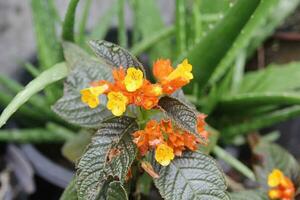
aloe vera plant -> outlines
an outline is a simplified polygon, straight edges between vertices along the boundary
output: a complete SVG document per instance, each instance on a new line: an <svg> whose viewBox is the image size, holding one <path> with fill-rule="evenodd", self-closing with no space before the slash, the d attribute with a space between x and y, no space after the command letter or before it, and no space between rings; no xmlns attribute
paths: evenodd
<svg viewBox="0 0 300 200"><path fill-rule="evenodd" d="M128 199L133 197L132 191L135 190L136 199L149 192L149 188L154 184L162 198L169 200L174 199L242 199L246 196L255 199L271 199L269 192L274 188L267 184L268 177L275 168L281 170L284 177L291 181L295 191L290 195L297 196L299 164L286 152L277 145L263 142L252 146L254 155L263 155L264 161L253 167L254 171L230 155L218 145L218 141L232 143L235 138L274 124L300 115L298 88L299 82L299 62L271 65L262 70L250 72L245 70L245 65L254 52L297 7L299 0L235 0L215 0L174 1L174 23L165 25L158 6L154 0L130 0L129 5L133 12L133 26L130 31L126 26L124 14L126 1L122 0L115 1L92 30L86 31L87 18L93 2L86 0L81 18L77 19L76 11L80 0L71 0L62 24L53 3L32 0L31 4L37 41L38 69L28 63L26 68L35 78L24 88L14 81L4 77L0 79L9 95L0 91L0 102L5 108L0 117L1 128L12 115L31 117L37 124L26 123L26 128L18 130L0 130L0 141L27 142L37 143L46 142L64 142L63 153L76 167L76 174L60 199ZM152 64L160 58L167 58L174 60L173 65L183 66L185 57L193 67L193 78L189 85L171 94L166 92L159 96L153 109L145 109L145 105L134 102L119 116L113 116L114 110L108 104L110 96L106 94L96 99L97 107L84 105L82 90L90 87L90 83L101 80L108 81L110 85L115 79L115 70L121 66L126 70L131 67L143 74L146 81L153 80L156 75L150 73ZM156 155L159 151L158 144L147 147L147 154L143 154L135 136L137 131L145 131L148 123L151 119L160 122L161 119L170 119L176 129L189 133L200 146L196 149L184 147L185 151L169 157L170 161L166 167ZM227 179L210 153L223 160L248 179L262 185L256 189L227 193ZM208 115L205 129L210 133L209 140L202 144L198 132L198 110ZM118 19L118 45L103 40L114 16ZM169 137L166 133L161 139L166 146L170 145ZM142 63L135 56L146 55L148 63ZM162 145L166 156L170 149ZM279 155L288 159L283 162L278 159ZM132 41L127 34L129 30L133 35ZM177 149L172 145L173 155ZM119 111L124 105L119 104ZM156 83L163 85L164 81Z"/></svg>

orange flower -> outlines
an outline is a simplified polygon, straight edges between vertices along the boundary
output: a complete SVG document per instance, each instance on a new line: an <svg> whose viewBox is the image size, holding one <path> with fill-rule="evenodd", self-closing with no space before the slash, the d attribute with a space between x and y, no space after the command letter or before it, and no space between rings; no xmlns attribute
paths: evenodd
<svg viewBox="0 0 300 200"><path fill-rule="evenodd" d="M270 188L269 193L268 192L270 199L290 200L294 199L295 193L295 188L293 182L287 177L283 174L281 170L277 169L275 169L269 174L268 179L268 184Z"/></svg>
<svg viewBox="0 0 300 200"><path fill-rule="evenodd" d="M155 62L153 68L153 73L157 80L161 83L162 87L164 93L168 94L172 94L174 92L178 89L189 83L192 78L193 80L193 76L191 72L192 70L192 65L188 63L187 58L174 69L171 65L170 60L166 60L160 59Z"/></svg>
<svg viewBox="0 0 300 200"><path fill-rule="evenodd" d="M157 79L159 82L164 81L169 74L174 70L172 66L171 65L171 61L168 59L158 59L153 65L153 74Z"/></svg>
<svg viewBox="0 0 300 200"><path fill-rule="evenodd" d="M170 60L159 59L154 63L153 70L154 76L160 81L156 84L152 84L149 80L145 79L143 72L139 69L134 67L129 67L126 71L121 65L119 69L114 69L112 73L115 82L109 82L105 80L95 81L91 83L91 87L81 90L82 97L82 101L90 106L90 108L96 108L100 103L98 97L101 93L107 95L109 103L108 102L107 107L114 115L119 116L123 114L126 110L127 105L133 104L148 110L156 107L160 97L164 94L171 94L183 86L190 82L193 77L192 72L192 65L188 63L187 58L174 69L171 65ZM105 90L98 93L99 87L105 85ZM115 101L118 99L123 101ZM118 97L119 98L113 98L111 97Z"/></svg>
<svg viewBox="0 0 300 200"><path fill-rule="evenodd" d="M146 155L149 149L149 143L148 134L147 132L143 130L140 130L133 133L134 140L132 141L137 145L137 149L138 148L141 155L142 156Z"/></svg>
<svg viewBox="0 0 300 200"><path fill-rule="evenodd" d="M160 145L164 144L171 148L174 155L181 156L183 151L186 149L193 151L197 150L200 140L195 136L188 132L183 130L175 125L172 124L171 120L166 120L162 119L159 123L155 120L150 120L146 125L144 130L137 131L133 134L134 142L137 146L141 155L145 156L150 149L157 149ZM165 165L167 165L169 161L163 161L161 160L157 162L161 162ZM207 131L203 130L202 129L202 133ZM202 125L202 120L201 123Z"/></svg>

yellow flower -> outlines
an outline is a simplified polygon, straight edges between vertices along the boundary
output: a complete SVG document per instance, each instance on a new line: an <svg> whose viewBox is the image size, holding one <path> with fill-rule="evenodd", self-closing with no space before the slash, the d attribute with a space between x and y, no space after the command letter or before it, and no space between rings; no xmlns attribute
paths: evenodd
<svg viewBox="0 0 300 200"><path fill-rule="evenodd" d="M131 67L127 69L127 73L125 77L124 84L125 82L125 86L128 92L133 92L140 88L143 84L143 72L140 70L133 67Z"/></svg>
<svg viewBox="0 0 300 200"><path fill-rule="evenodd" d="M81 100L82 102L87 104L90 108L94 108L98 106L100 103L99 99L99 95L103 94L108 87L107 85L103 85L101 86L91 87L83 89L80 91L81 95Z"/></svg>
<svg viewBox="0 0 300 200"><path fill-rule="evenodd" d="M282 181L284 179L284 175L283 174L280 170L276 169L275 169L269 174L268 179L268 183L269 187L275 187L279 185Z"/></svg>
<svg viewBox="0 0 300 200"><path fill-rule="evenodd" d="M183 62L178 65L176 69L169 74L167 78L169 80L173 80L179 78L183 78L184 80L191 81L189 80L193 79L193 74L191 73L192 69L192 65L188 63L188 61L186 58Z"/></svg>
<svg viewBox="0 0 300 200"><path fill-rule="evenodd" d="M116 116L120 116L125 112L127 104L128 104L128 98L120 92L109 92L107 96L108 97L107 108L112 111L112 113Z"/></svg>
<svg viewBox="0 0 300 200"><path fill-rule="evenodd" d="M268 194L271 199L279 199L280 198L282 194L280 190L276 189L273 189L269 191Z"/></svg>
<svg viewBox="0 0 300 200"><path fill-rule="evenodd" d="M174 153L172 148L165 144L162 144L158 145L156 149L155 156L156 161L160 163L161 165L166 166L170 164L170 161L174 159Z"/></svg>

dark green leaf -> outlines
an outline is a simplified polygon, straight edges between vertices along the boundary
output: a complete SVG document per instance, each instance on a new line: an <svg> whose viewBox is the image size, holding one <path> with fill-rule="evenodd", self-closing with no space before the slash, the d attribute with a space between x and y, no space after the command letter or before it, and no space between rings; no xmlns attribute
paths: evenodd
<svg viewBox="0 0 300 200"><path fill-rule="evenodd" d="M249 199L254 200L269 200L269 199L266 193L263 192L259 190L244 190L246 191L242 191L233 193L230 194L232 200L251 200Z"/></svg>
<svg viewBox="0 0 300 200"><path fill-rule="evenodd" d="M136 67L140 69L145 73L143 65L132 55L126 50L119 46L115 44L106 41L100 40L91 40L89 44L97 56L104 60L106 63L114 67L119 67L121 66L125 68L132 67Z"/></svg>
<svg viewBox="0 0 300 200"><path fill-rule="evenodd" d="M293 181L298 182L300 179L300 170L299 165L293 156L288 152L277 144L264 142L265 141L260 141L253 149L253 153L258 157L259 161L255 166L255 170L257 178L261 185L267 187L267 179L268 175L272 172L273 169L280 169L286 176L290 177Z"/></svg>
<svg viewBox="0 0 300 200"><path fill-rule="evenodd" d="M183 156L175 158L166 168L161 166L152 159L152 164L155 170L161 176L157 179L153 179L155 184L163 198L167 200L194 200L199 199L222 200L229 200L230 198L226 192L226 188L227 188L223 173L222 172L215 161L209 156L205 154L198 152L187 152Z"/></svg>
<svg viewBox="0 0 300 200"><path fill-rule="evenodd" d="M158 103L159 106L167 115L169 117L180 127L199 137L200 135L198 134L197 127L197 117L198 113L195 109L188 106L182 102L175 98L168 96L163 96L165 97L161 97Z"/></svg>
<svg viewBox="0 0 300 200"><path fill-rule="evenodd" d="M69 184L65 189L62 195L59 200L78 200L76 188L76 182L74 178L73 178Z"/></svg>
<svg viewBox="0 0 300 200"><path fill-rule="evenodd" d="M135 158L136 150L135 146L132 141L130 134L137 130L138 126L133 118L127 117L123 117L110 119L102 123L101 127L94 135L91 143L77 164L77 189L80 200L90 199L91 200L96 199L102 188L105 181L109 176L118 177L121 182L123 182L131 164Z"/></svg>
<svg viewBox="0 0 300 200"><path fill-rule="evenodd" d="M262 113L254 118L250 120L248 119L244 121L231 122L229 125L221 127L221 131L223 136L225 136L226 134L227 139L232 138L229 136L234 136L236 135L248 133L248 132L253 131L266 127L270 126L273 124L284 121L288 119L290 119L300 115L300 106L298 105L294 105L296 106L292 106L267 113Z"/></svg>
<svg viewBox="0 0 300 200"><path fill-rule="evenodd" d="M128 197L126 191L122 185L121 182L115 181L110 183L107 191L107 200L128 200Z"/></svg>
<svg viewBox="0 0 300 200"><path fill-rule="evenodd" d="M224 57L217 66L215 71L210 79L210 83L214 83L221 78L224 73L232 64L236 58L239 54L251 45L252 51L257 48L266 37L273 33L274 29L295 9L299 3L299 0L288 0L290 1L282 0L271 0L273 1L265 0L261 0L257 8L247 23L243 28L230 49Z"/></svg>
<svg viewBox="0 0 300 200"><path fill-rule="evenodd" d="M76 9L79 2L79 0L71 0L69 3L66 15L65 16L65 17L62 29L62 36L63 40L69 41L72 42L74 41L74 27L75 21Z"/></svg>
<svg viewBox="0 0 300 200"><path fill-rule="evenodd" d="M247 22L258 5L260 1L258 0L238 0L235 4L228 12L222 20L204 37L197 43L186 53L180 57L180 60L185 57L187 57L193 66L196 66L193 71L195 79L199 84L200 90L203 89L214 70L217 65L231 47L236 38L240 33L244 26Z"/></svg>
<svg viewBox="0 0 300 200"><path fill-rule="evenodd" d="M64 51L68 67L72 70L71 71L65 82L64 92L64 96L56 102L56 104L52 107L55 112L62 118L70 123L84 127L94 128L99 126L99 124L107 117L112 115L105 107L106 99L100 96L100 104L97 108L93 109L89 108L86 104L82 103L81 98L80 90L84 88L88 87L91 82L99 80L112 80L112 69L108 65L97 60L91 57L77 46L71 43L64 43Z"/></svg>

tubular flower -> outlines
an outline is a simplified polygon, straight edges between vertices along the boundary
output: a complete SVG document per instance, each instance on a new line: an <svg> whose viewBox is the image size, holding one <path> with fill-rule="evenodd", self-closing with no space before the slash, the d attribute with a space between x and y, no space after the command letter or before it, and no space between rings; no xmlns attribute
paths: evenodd
<svg viewBox="0 0 300 200"><path fill-rule="evenodd" d="M294 199L295 193L295 188L293 182L287 177L278 169L275 169L269 174L268 179L268 184L270 188L269 193L268 192L270 199L286 200L290 200Z"/></svg>
<svg viewBox="0 0 300 200"><path fill-rule="evenodd" d="M91 87L84 89L80 91L82 96L81 97L82 102L86 103L90 108L94 108L98 106L100 103L99 99L98 97L106 91L108 87L107 85L100 85L102 86Z"/></svg>
<svg viewBox="0 0 300 200"><path fill-rule="evenodd" d="M166 166L170 164L171 160L175 159L174 158L173 148L172 150L172 148L165 144L160 144L156 149L155 153L155 157L156 161L160 163L162 166Z"/></svg>
<svg viewBox="0 0 300 200"><path fill-rule="evenodd" d="M141 156L145 156L149 150L154 149L158 155L162 155L162 153L157 153L163 150L157 151L157 150L160 145L166 145L172 149L172 154L177 156L181 156L184 150L188 149L192 151L196 151L200 142L198 138L190 133L181 129L175 125L173 125L171 120L167 119L167 120L162 119L159 123L155 120L150 120L146 125L144 130L140 130L133 133L134 141L138 148ZM158 156L156 161L165 166L170 163L168 161L163 162L162 158ZM204 132L204 130L200 129ZM201 126L202 129L202 123ZM203 126L204 127L205 123Z"/></svg>
<svg viewBox="0 0 300 200"><path fill-rule="evenodd" d="M139 69L134 67L129 67L126 71L121 65L118 69L114 69L112 73L114 80L112 83L105 80L95 81L91 83L91 87L81 90L82 102L86 104L91 108L97 107L100 103L98 97L102 94L107 95L108 100L107 107L114 115L121 116L126 110L126 106L132 104L143 107L143 108L148 110L156 107L161 96L165 94L171 94L188 83L193 77L192 72L192 65L190 65L186 59L174 69L171 65L170 60L159 59L155 62L153 69L154 76L158 79L158 83L152 84L149 80L145 79L143 72ZM119 98L116 97L116 93L118 93ZM116 99L120 99L120 101L116 101Z"/></svg>
<svg viewBox="0 0 300 200"><path fill-rule="evenodd" d="M186 59L181 63L178 65L176 69L173 68L169 60L165 60L161 59L155 62L153 68L153 73L157 80L161 83L163 90L163 92L167 94L171 94L177 90L178 89L189 83L191 79L193 79L192 69L192 65L188 63L188 60Z"/></svg>
<svg viewBox="0 0 300 200"><path fill-rule="evenodd" d="M120 116L125 112L127 104L128 104L128 98L120 92L111 92L106 96L108 97L107 108L112 111L112 113L116 116Z"/></svg>
<svg viewBox="0 0 300 200"><path fill-rule="evenodd" d="M127 73L124 80L125 86L128 92L133 92L140 88L143 84L143 72L141 70L131 67L127 69Z"/></svg>

